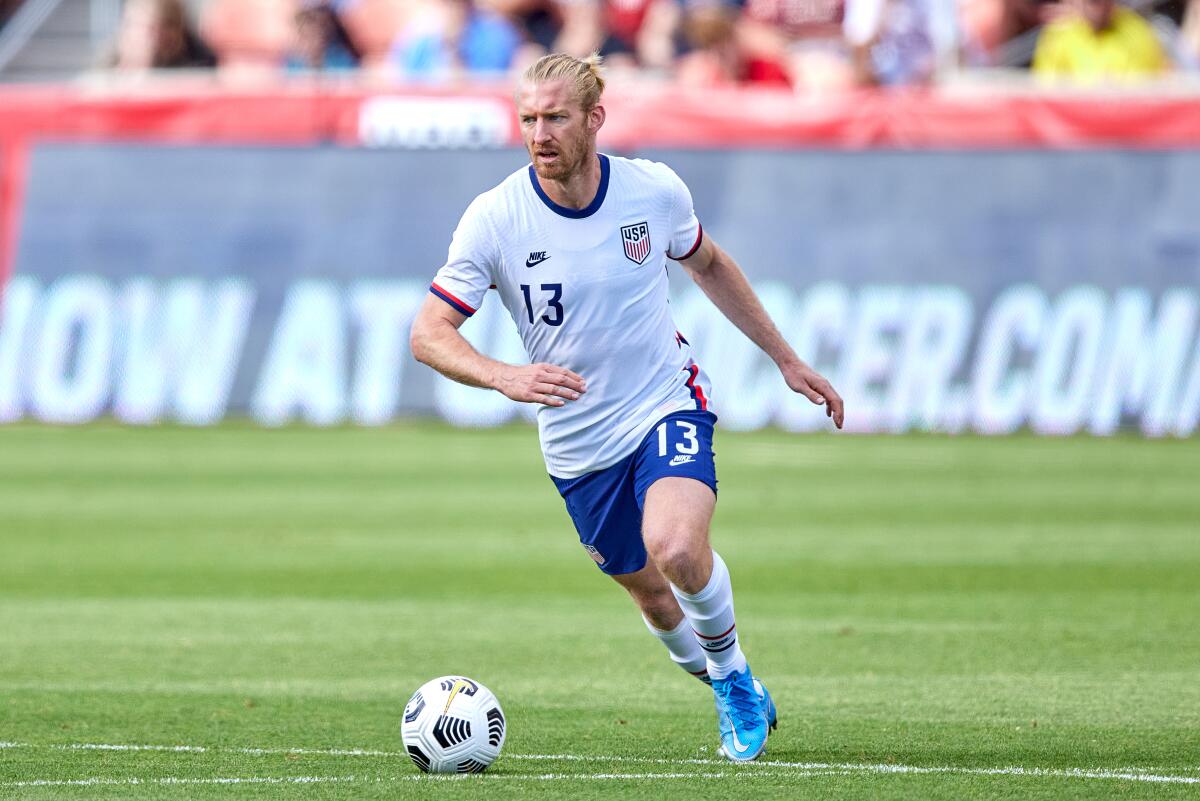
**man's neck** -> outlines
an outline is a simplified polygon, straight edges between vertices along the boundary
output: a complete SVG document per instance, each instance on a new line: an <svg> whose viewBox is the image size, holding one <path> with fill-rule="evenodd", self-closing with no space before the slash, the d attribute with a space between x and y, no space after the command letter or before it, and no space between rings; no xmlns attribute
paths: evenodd
<svg viewBox="0 0 1200 801"><path fill-rule="evenodd" d="M555 203L563 207L577 210L585 208L594 200L599 188L601 177L600 163L596 153L593 150L585 161L586 167L579 170L562 181L538 177L539 184L548 197Z"/></svg>

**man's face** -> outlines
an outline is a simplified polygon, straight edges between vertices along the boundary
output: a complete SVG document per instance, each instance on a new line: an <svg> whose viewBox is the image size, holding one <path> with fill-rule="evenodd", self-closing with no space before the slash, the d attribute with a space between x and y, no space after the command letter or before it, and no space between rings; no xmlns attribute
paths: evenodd
<svg viewBox="0 0 1200 801"><path fill-rule="evenodd" d="M598 130L603 120L603 110L599 106L585 112L569 81L564 78L535 84L523 83L517 95L517 111L524 142L538 177L560 181L566 180L585 167Z"/></svg>

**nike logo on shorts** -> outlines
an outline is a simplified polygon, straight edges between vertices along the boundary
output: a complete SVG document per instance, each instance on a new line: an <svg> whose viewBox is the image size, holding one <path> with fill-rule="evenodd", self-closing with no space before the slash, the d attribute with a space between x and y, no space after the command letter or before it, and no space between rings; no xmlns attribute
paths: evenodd
<svg viewBox="0 0 1200 801"><path fill-rule="evenodd" d="M689 463L694 462L695 458L689 455L676 455L669 461L669 466L678 466Z"/></svg>

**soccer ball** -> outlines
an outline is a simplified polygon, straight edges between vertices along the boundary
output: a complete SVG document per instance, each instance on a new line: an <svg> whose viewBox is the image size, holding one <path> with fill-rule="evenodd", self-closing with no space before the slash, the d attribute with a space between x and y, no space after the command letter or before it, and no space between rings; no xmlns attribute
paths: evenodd
<svg viewBox="0 0 1200 801"><path fill-rule="evenodd" d="M498 757L504 742L506 731L505 717L494 694L480 683L462 676L443 676L427 682L416 691L405 707L402 728L402 740L412 761L422 772L443 773L481 773Z"/></svg>

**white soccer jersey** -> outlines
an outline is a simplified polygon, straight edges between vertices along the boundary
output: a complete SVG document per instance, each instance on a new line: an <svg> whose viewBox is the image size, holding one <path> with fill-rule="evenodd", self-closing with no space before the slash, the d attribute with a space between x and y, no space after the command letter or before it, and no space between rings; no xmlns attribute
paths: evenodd
<svg viewBox="0 0 1200 801"><path fill-rule="evenodd" d="M688 188L670 168L657 162L600 155L601 179L595 199L583 210L558 206L543 192L530 164L471 202L454 234L446 264L439 271L430 290L466 316L475 313L489 288L495 288L516 324L531 361L551 363L572 370L586 379L588 392L561 407L538 408L539 433L548 473L559 478L572 478L610 466L632 453L656 422L674 411L708 409L709 384L692 358L687 340L677 332L669 311L666 258L684 259L698 248L703 233Z"/></svg>

